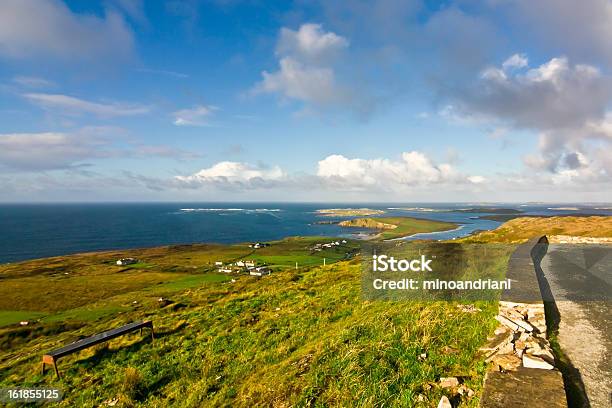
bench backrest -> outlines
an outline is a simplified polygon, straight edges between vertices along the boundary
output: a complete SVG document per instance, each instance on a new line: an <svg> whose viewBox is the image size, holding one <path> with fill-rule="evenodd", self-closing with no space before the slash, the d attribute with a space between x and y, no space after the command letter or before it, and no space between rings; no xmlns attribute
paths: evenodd
<svg viewBox="0 0 612 408"><path fill-rule="evenodd" d="M65 346L52 351L46 354L56 359L61 357L84 349L97 344L104 342L132 331L146 327L152 328L152 321L138 321L140 322L135 322L113 329L79 340Z"/></svg>

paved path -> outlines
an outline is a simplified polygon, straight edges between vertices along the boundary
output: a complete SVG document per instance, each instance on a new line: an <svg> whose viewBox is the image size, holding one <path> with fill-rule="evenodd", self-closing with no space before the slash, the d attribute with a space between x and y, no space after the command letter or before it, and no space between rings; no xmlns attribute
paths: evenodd
<svg viewBox="0 0 612 408"><path fill-rule="evenodd" d="M586 393L591 407L611 407L612 401L612 245L573 244L550 244L546 255L540 264L549 284L560 315L558 339L562 349L573 365L579 372L585 387Z"/></svg>

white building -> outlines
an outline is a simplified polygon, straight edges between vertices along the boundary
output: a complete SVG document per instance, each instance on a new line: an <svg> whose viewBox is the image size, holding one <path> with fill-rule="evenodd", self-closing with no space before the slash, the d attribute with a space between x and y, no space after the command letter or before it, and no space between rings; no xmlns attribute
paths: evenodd
<svg viewBox="0 0 612 408"><path fill-rule="evenodd" d="M116 261L116 265L123 266L138 263L138 260L130 257L131 258L122 258Z"/></svg>
<svg viewBox="0 0 612 408"><path fill-rule="evenodd" d="M249 271L250 275L255 276L262 276L267 275L271 273L271 269L267 267L262 267L257 267Z"/></svg>

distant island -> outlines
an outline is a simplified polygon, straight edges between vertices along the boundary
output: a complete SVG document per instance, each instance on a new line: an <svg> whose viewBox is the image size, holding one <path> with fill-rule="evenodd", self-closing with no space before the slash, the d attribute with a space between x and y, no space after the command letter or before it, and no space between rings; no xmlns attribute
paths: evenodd
<svg viewBox="0 0 612 408"><path fill-rule="evenodd" d="M380 239L385 240L405 237L419 233L425 233L446 231L455 229L459 226L453 223L408 217L379 217L375 218L360 218L342 221L337 225L345 227L366 228L380 231L371 237L371 239Z"/></svg>
<svg viewBox="0 0 612 408"><path fill-rule="evenodd" d="M380 210L365 208L336 208L332 209L320 209L316 211L320 216L334 217L357 216L365 216L380 215L385 213L385 210Z"/></svg>
<svg viewBox="0 0 612 408"><path fill-rule="evenodd" d="M470 213L478 213L499 214L520 214L524 212L516 209L505 208L489 207L472 207L474 208L461 209L453 210L453 212Z"/></svg>
<svg viewBox="0 0 612 408"><path fill-rule="evenodd" d="M476 213L499 214L522 214L523 211L515 209L508 208L492 207L475 207L454 209L450 208L436 208L414 207L393 207L389 210L413 211L424 212L448 212L471 213Z"/></svg>

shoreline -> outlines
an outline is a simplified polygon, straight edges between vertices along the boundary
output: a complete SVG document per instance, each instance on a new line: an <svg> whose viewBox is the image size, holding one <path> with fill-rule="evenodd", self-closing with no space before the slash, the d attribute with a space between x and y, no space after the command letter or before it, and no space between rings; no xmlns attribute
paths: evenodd
<svg viewBox="0 0 612 408"><path fill-rule="evenodd" d="M432 235L446 233L460 230L464 228L466 224L461 224L456 228L449 230L436 231L432 232L427 232L417 233L401 237L388 239L384 240L385 242L387 241L391 241L406 240L407 238L414 237L420 235Z"/></svg>

